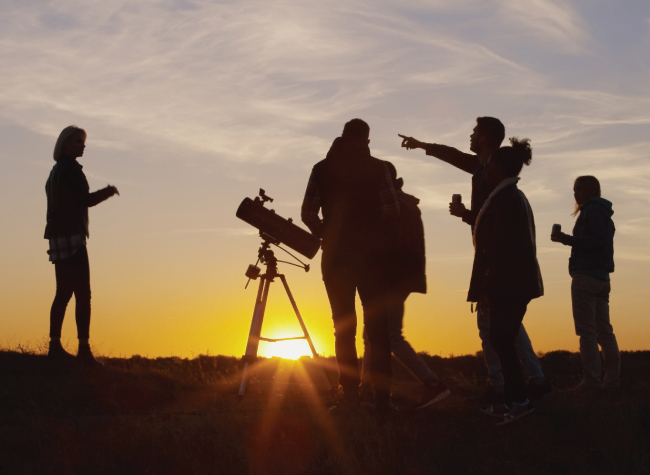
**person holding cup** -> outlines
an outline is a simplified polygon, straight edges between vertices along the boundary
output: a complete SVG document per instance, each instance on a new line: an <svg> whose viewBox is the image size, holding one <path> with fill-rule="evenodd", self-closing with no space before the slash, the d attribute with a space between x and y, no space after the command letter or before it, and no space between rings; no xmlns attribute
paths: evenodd
<svg viewBox="0 0 650 475"><path fill-rule="evenodd" d="M610 273L614 272L613 243L615 228L612 218L613 211L611 202L601 197L601 189L599 181L593 176L579 176L574 183L575 210L573 216L578 216L571 236L554 229L550 240L572 247L569 262L569 272L572 278L571 290L573 315L576 333L580 339L580 352L584 373L583 380L575 389L579 391L604 388L615 389L619 387L620 363L620 353L609 315ZM599 346L602 350L604 362L604 369L601 361Z"/></svg>
<svg viewBox="0 0 650 475"><path fill-rule="evenodd" d="M499 357L504 377L505 403L492 405L481 409L483 413L503 419L498 425L506 424L531 413L533 408L528 396L515 342L530 301L543 295L543 283L536 255L536 245L534 216L527 198L517 186L518 176L524 164L529 165L532 159L532 152L528 139L510 138L510 147L502 147L495 152L486 166L486 180L493 190L483 205L478 215L473 234L475 250L471 281L467 301L480 303L489 310L490 326L490 342Z"/></svg>

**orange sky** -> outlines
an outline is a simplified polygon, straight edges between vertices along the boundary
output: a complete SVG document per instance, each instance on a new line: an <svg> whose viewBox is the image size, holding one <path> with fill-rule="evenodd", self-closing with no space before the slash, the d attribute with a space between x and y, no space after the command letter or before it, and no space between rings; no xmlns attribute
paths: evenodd
<svg viewBox="0 0 650 475"><path fill-rule="evenodd" d="M476 116L493 115L505 122L507 135L531 138L534 162L522 172L521 189L527 194L536 216L539 256L547 294L532 303L524 321L537 351L579 348L572 323L567 265L569 249L548 240L552 224L560 223L565 231L572 229L572 182L577 175L593 174L601 180L604 196L614 204L616 270L612 279L611 316L619 344L623 350L649 349L650 325L647 318L650 251L650 155L650 6L631 4L611 15L610 6L541 0L524 9L507 0L480 7L470 2L348 2L344 4L262 1L199 3L90 4L69 0L39 8L17 1L8 2L0 22L0 63L4 68L0 95L0 293L0 345L39 344L47 339L49 311L55 288L54 270L46 255L44 185L52 165L52 149L59 131L71 123L86 128L89 137L83 163L92 190L114 183L122 194L91 210L89 250L93 294L91 340L101 355L150 355L243 354L255 298L255 285L244 291L245 269L255 261L259 241L254 229L234 216L240 202L264 187L280 215L297 219L310 168L323 157L345 121L358 116L370 123L372 154L392 161L405 181L405 190L421 198L427 237L429 293L408 298L404 333L417 350L443 355L473 353L481 348L474 316L465 300L473 252L468 226L449 216L446 207L453 192L470 197L470 176L415 151L401 150L398 132L466 150ZM282 266L319 352L333 354L333 329L317 256L308 275L294 267ZM264 331L265 336L298 335L300 330L279 284L273 288ZM63 338L74 349L76 333L71 306L64 323ZM285 350L262 343L262 354Z"/></svg>

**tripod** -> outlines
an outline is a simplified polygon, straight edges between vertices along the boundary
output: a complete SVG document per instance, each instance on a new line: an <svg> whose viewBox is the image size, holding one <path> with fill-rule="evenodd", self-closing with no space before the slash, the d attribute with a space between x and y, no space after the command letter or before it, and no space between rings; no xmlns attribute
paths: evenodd
<svg viewBox="0 0 650 475"><path fill-rule="evenodd" d="M260 269L256 266L249 266L246 276L255 281L259 275L260 279L245 355L241 358L244 365L238 394L239 402L243 399L247 387L249 366L257 360L259 341L275 342L292 340L305 339L308 343L314 359L318 357L316 350L290 290L285 275L278 273L277 265L278 261L273 252L269 248L271 244L278 244L270 236L260 233L264 241L258 252L258 262L262 262L266 267L266 272L260 276ZM261 337L261 332L270 286L276 277L281 280L303 332L303 336L275 339ZM333 392L333 388L331 382L325 373L326 380ZM305 270L309 270L309 266L304 266Z"/></svg>

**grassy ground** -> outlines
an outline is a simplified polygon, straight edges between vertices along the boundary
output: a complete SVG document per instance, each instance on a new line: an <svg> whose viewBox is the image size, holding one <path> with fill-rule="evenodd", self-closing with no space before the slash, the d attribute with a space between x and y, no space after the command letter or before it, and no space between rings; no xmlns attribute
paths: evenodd
<svg viewBox="0 0 650 475"><path fill-rule="evenodd" d="M422 413L412 410L419 388L400 367L396 367L395 399L401 410L397 417L379 418L368 408L348 417L330 418L326 408L331 401L323 374L309 359L296 362L276 359L262 360L252 378L249 390L242 403L237 403L238 365L237 358L201 356L194 359L164 358L105 359L106 366L98 370L51 364L44 356L28 351L0 351L0 474L132 474L423 474L650 474L650 352L623 353L623 385L619 392L576 395L566 390L579 380L580 362L576 354L555 351L542 356L543 369L558 391L536 404L536 414L506 427L495 428L495 420L481 414L473 397L480 393L485 369L480 355L446 358L422 356L453 390L450 398ZM333 360L324 361L333 374Z"/></svg>

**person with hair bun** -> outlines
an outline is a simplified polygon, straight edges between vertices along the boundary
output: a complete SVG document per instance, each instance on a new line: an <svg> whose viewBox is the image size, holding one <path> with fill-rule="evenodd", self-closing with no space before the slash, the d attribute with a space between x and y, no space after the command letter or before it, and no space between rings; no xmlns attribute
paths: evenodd
<svg viewBox="0 0 650 475"><path fill-rule="evenodd" d="M611 217L614 213L611 202L601 197L601 189L599 181L593 176L579 176L574 183L575 210L573 216L578 216L571 236L561 232L556 232L551 235L551 240L571 247L571 255L569 261L569 272L572 278L571 290L573 315L576 333L580 338L580 352L583 366L584 378L575 389L579 391L604 388L615 389L619 387L620 363L620 353L609 315L610 273L614 271L614 253L613 242L615 227ZM602 349L604 368L602 364L599 345ZM604 369L604 380L601 378Z"/></svg>
<svg viewBox="0 0 650 475"><path fill-rule="evenodd" d="M469 148L473 154L465 153L455 148L439 144L422 142L414 138L399 134L402 139L402 146L408 150L422 148L429 155L448 163L461 170L472 175L471 197L469 210L463 203L450 203L449 208L450 214L457 217L470 226L473 234L476 219L481 208L492 190L485 178L485 166L492 155L500 148L505 136L505 127L499 119L492 117L478 117L470 138ZM491 404L503 402L504 386L503 372L498 356L490 343L489 311L481 305L477 305L476 311L477 325L485 363L488 370L489 386L480 397L482 403ZM516 340L517 353L529 379L527 390L532 400L538 399L554 391L545 377L540 363L525 328L522 324Z"/></svg>
<svg viewBox="0 0 650 475"><path fill-rule="evenodd" d="M79 343L79 348L76 360L88 366L99 366L103 364L95 359L89 346L89 333L91 309L90 303L91 297L88 254L86 247L86 240L89 236L88 217L88 208L96 205L118 193L117 188L110 185L100 190L91 193L84 173L77 159L83 156L87 134L84 130L75 126L68 126L60 134L55 145L53 156L56 163L51 171L45 187L47 198L47 222L44 238L49 240L49 260L55 265L56 291L50 314L50 338L48 358L57 361L74 361L75 357L65 351L61 344L61 332L67 305L74 293L76 304L76 320Z"/></svg>
<svg viewBox="0 0 650 475"><path fill-rule="evenodd" d="M532 159L532 151L528 139L510 138L510 147L501 147L493 153L486 166L486 181L493 189L478 214L473 234L475 253L470 287L467 300L489 308L490 322L490 342L500 360L504 376L505 403L488 406L481 409L486 414L502 418L498 425L507 424L534 411L533 407L527 396L526 388L515 345L515 341L530 301L543 295L543 283L536 255L536 242L534 216L527 198L517 186L518 176L524 164L529 165Z"/></svg>

